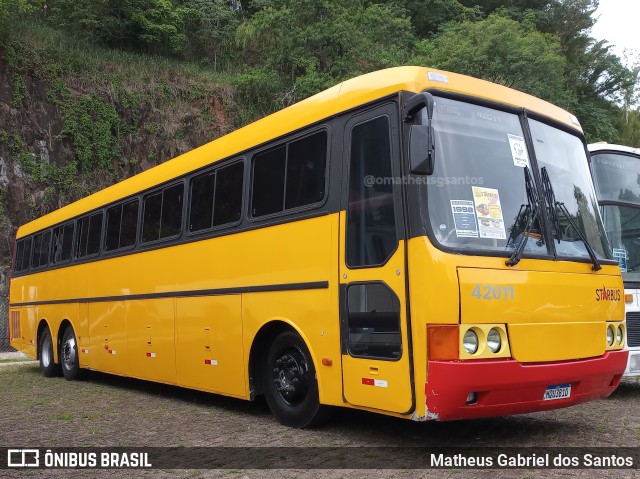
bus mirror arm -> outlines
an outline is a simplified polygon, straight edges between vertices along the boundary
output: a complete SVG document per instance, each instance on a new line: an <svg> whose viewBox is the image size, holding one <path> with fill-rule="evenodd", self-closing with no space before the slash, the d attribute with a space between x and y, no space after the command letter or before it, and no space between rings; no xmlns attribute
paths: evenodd
<svg viewBox="0 0 640 479"><path fill-rule="evenodd" d="M415 115L420 111L426 108L427 112L427 120L426 125L422 124L414 124L410 126L409 143L410 173L418 175L432 175L434 171L435 157L435 137L434 130L431 124L434 108L434 98L429 92L421 92L409 98L404 107L404 122L411 122L415 120Z"/></svg>
<svg viewBox="0 0 640 479"><path fill-rule="evenodd" d="M404 121L409 122L413 121L416 114L420 111L425 108L427 109L427 116L430 122L433 116L434 106L434 98L429 92L421 92L409 98L404 106Z"/></svg>

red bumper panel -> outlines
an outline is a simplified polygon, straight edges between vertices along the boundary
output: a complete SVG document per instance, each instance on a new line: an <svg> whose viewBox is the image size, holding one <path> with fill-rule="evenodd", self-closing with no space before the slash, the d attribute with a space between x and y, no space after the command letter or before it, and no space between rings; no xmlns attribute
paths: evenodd
<svg viewBox="0 0 640 479"><path fill-rule="evenodd" d="M523 364L513 360L473 361L458 362L440 361L428 361L428 382L425 387L427 411L430 418L442 420L462 419L509 415L561 408L608 396L615 390L626 367L628 351L612 351L598 358L542 364ZM542 400L547 387L561 384L571 384L571 395L567 398L551 400ZM473 392L478 396L475 404L467 405L468 395Z"/></svg>

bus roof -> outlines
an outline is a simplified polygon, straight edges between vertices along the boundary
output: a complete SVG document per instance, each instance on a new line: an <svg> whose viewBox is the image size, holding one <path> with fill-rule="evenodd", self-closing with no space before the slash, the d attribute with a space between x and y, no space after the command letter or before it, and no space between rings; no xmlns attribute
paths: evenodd
<svg viewBox="0 0 640 479"><path fill-rule="evenodd" d="M17 238L33 233L131 195L138 193L203 167L218 160L224 159L286 134L361 105L403 90L417 93L429 88L464 94L513 106L526 108L560 122L578 131L582 131L575 117L564 110L538 98L497 84L463 75L415 66L406 66L382 70L363 75L346 81L197 148L32 221L20 227L17 233Z"/></svg>
<svg viewBox="0 0 640 479"><path fill-rule="evenodd" d="M635 148L623 145L610 144L606 142L599 142L587 145L590 152L605 151L611 151L629 153L637 155L640 155L640 148Z"/></svg>

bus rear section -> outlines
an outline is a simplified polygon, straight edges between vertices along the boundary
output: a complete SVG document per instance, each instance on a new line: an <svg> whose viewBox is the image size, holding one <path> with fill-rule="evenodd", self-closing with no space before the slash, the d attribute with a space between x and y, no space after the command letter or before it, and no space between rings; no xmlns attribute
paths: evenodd
<svg viewBox="0 0 640 479"><path fill-rule="evenodd" d="M640 149L604 143L589 144L591 168L601 213L608 238L611 245L613 257L618 261L623 276L626 328L625 347L630 352L625 372L626 377L640 377L640 186L637 181L640 170Z"/></svg>

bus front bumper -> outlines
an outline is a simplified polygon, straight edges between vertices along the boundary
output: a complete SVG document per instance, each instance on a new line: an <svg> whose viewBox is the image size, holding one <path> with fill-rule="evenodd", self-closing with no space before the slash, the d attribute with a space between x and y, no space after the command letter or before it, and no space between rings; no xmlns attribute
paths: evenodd
<svg viewBox="0 0 640 479"><path fill-rule="evenodd" d="M591 400L609 396L616 388L627 365L628 351L609 351L597 358L549 363L523 364L514 360L466 361L451 362L447 361L428 361L428 381L425 386L427 419L446 420L465 419L516 414L547 410L570 406ZM543 401L546 389L551 386L571 384L570 397Z"/></svg>

